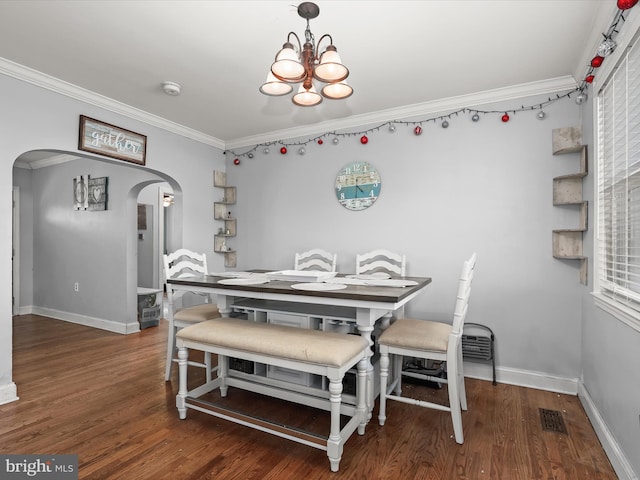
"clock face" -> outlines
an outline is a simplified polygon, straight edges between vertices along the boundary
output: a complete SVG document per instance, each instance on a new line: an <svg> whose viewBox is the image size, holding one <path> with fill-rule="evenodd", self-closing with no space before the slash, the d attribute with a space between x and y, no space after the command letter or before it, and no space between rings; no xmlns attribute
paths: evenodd
<svg viewBox="0 0 640 480"><path fill-rule="evenodd" d="M338 173L336 177L335 190L337 198L341 205L350 210L363 210L371 206L377 199L380 193L381 187L381 179L379 174L375 168L370 164L366 162L353 162L344 166Z"/></svg>

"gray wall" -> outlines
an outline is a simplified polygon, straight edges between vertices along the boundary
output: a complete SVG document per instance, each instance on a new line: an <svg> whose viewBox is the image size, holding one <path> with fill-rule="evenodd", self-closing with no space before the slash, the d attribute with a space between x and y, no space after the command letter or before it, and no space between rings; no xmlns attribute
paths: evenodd
<svg viewBox="0 0 640 480"><path fill-rule="evenodd" d="M340 139L338 146L328 136L322 145L308 144L302 157L294 146L283 156L275 145L267 156L260 147L252 160L244 157L238 167L229 162L227 181L238 188L239 267L292 268L294 252L319 247L338 253L338 271L354 272L356 253L384 247L406 254L408 275L433 276L433 284L405 309L408 315L449 321L453 310L457 281L463 260L476 250L478 260L468 321L489 325L495 331L501 380L575 392L581 368L581 294L587 289L579 283L578 264L552 259L551 229L577 226L577 212L552 206L552 177L578 171L578 155L553 157L551 147L552 129L580 124L579 108L570 98L546 107L547 119L541 122L533 111L514 114L508 123L501 122L500 115L488 115L473 123L468 115L455 116L446 130L438 123L425 123L421 137L413 134L413 126L399 126L393 135L385 128L368 133L369 143L361 145L360 134ZM334 191L335 174L350 161L368 161L377 167L383 180L380 197L370 209L358 212L348 211L337 202ZM518 99L518 104L534 104L548 98ZM510 104L482 106L496 111L514 106Z"/></svg>

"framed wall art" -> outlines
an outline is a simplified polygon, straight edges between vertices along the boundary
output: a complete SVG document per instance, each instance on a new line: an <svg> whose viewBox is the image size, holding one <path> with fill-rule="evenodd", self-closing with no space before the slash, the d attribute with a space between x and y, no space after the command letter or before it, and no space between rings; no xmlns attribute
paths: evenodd
<svg viewBox="0 0 640 480"><path fill-rule="evenodd" d="M88 207L88 175L80 175L73 178L73 188L74 210L86 210Z"/></svg>
<svg viewBox="0 0 640 480"><path fill-rule="evenodd" d="M79 138L78 149L141 165L145 165L146 159L146 136L82 115L81 114L79 128Z"/></svg>
<svg viewBox="0 0 640 480"><path fill-rule="evenodd" d="M107 210L108 186L108 177L100 177L98 178L88 178L88 210L95 211Z"/></svg>

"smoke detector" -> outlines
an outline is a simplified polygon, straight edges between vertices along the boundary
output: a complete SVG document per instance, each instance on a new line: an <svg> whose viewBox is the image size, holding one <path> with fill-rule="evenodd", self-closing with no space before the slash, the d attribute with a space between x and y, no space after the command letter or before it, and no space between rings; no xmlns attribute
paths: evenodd
<svg viewBox="0 0 640 480"><path fill-rule="evenodd" d="M173 82L168 81L164 82L163 82L162 86L163 90L167 95L174 96L178 96L181 92L181 85L177 83Z"/></svg>

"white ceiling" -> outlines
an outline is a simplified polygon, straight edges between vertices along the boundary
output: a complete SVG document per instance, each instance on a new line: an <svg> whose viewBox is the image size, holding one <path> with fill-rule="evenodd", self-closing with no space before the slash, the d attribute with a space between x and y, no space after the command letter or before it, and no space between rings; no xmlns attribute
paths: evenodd
<svg viewBox="0 0 640 480"><path fill-rule="evenodd" d="M195 133L224 148L280 138L281 132L327 131L378 120L390 120L444 106L479 101L489 93L518 86L520 92L542 93L562 85L569 90L581 81L598 44L616 11L616 0L529 0L317 1L321 14L310 23L316 39L329 32L351 74L348 80L355 90L353 96L343 101L326 100L319 106L310 108L296 107L288 97L267 97L257 91L290 30L303 37L305 23L290 0L255 1L55 0L0 0L0 71L105 105L122 105L123 111L134 116L140 111L174 123L176 128ZM161 87L163 80L181 83L182 95L175 97L165 95Z"/></svg>

